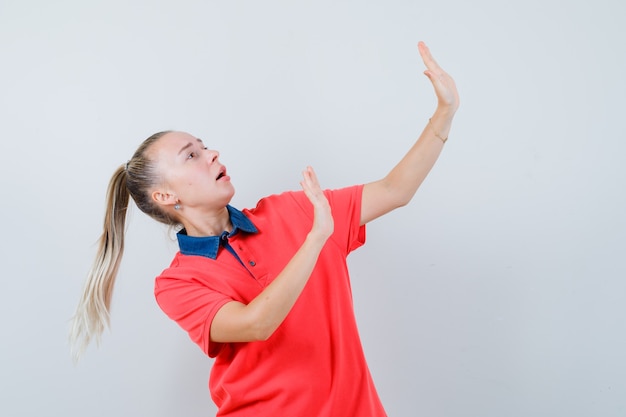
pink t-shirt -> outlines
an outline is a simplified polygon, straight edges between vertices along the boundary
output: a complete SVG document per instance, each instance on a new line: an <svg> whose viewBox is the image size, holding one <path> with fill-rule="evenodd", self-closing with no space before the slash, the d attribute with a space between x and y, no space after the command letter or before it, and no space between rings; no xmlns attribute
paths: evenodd
<svg viewBox="0 0 626 417"><path fill-rule="evenodd" d="M382 417L386 415L375 388L365 359L355 319L346 256L365 242L365 226L360 226L361 196L363 186L359 186L324 192L331 206L335 224L334 233L323 248L313 272L302 293L284 321L267 341L240 343L214 343L209 340L211 322L220 307L233 300L248 304L279 274L303 242L312 225L313 207L303 192L288 192L261 199L256 208L242 211L258 229L258 234L237 233L228 241L242 262L221 247L216 259L177 253L171 265L155 281L155 296L162 310L182 327L207 355L215 358L209 381L211 395L218 408L218 416L353 417Z"/></svg>

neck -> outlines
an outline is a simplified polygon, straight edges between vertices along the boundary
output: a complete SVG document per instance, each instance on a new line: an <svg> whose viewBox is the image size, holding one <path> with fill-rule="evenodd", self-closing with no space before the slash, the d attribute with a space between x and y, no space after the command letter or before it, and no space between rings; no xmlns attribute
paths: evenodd
<svg viewBox="0 0 626 417"><path fill-rule="evenodd" d="M187 215L182 219L182 223L185 228L187 235L196 237L217 236L225 231L232 232L232 226L227 208L225 207L216 212L206 213L207 212L197 213L186 213Z"/></svg>

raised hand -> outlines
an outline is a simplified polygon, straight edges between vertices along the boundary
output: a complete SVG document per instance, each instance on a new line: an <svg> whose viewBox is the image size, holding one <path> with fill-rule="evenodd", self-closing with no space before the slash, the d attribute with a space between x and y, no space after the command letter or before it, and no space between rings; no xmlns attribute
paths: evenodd
<svg viewBox="0 0 626 417"><path fill-rule="evenodd" d="M216 314L211 325L211 340L223 343L259 341L266 341L281 324L293 306L309 279L321 252L327 240L333 232L334 226L330 205L319 185L316 175L311 167L307 167L303 172L303 179L300 183L306 195L314 207L314 218L311 230L302 244L287 264L265 289L250 302L246 304L236 301L227 302Z"/></svg>
<svg viewBox="0 0 626 417"><path fill-rule="evenodd" d="M460 101L456 85L452 77L442 69L432 56L431 52L424 42L420 41L418 44L418 50L427 69L423 72L430 80L435 90L438 101L438 109L453 113L459 108Z"/></svg>
<svg viewBox="0 0 626 417"><path fill-rule="evenodd" d="M306 195L314 207L314 220L311 232L326 240L333 232L334 228L334 222L329 203L320 186L315 173L312 167L308 166L303 172L303 179L300 183Z"/></svg>

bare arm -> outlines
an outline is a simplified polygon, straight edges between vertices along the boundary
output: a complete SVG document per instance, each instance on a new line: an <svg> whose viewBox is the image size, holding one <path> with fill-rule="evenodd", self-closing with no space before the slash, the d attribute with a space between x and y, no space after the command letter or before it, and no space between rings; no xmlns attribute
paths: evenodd
<svg viewBox="0 0 626 417"><path fill-rule="evenodd" d="M424 43L420 42L417 47L427 69L423 72L430 80L434 88L438 101L437 108L429 123L424 129L417 141L400 161L384 178L365 185L363 190L362 201L361 224L364 224L394 209L408 204L438 158L449 133L454 115L459 105L459 97L454 81L437 63Z"/></svg>
<svg viewBox="0 0 626 417"><path fill-rule="evenodd" d="M325 243L334 230L334 225L330 206L320 187L316 176L312 168L308 167L303 173L302 188L314 207L314 219L312 227L304 242L286 266L268 287L247 305L239 302L230 302L221 307L215 316L212 323L210 333L211 340L215 342L242 342L264 340L270 337L286 317L304 288L315 265L318 257Z"/></svg>

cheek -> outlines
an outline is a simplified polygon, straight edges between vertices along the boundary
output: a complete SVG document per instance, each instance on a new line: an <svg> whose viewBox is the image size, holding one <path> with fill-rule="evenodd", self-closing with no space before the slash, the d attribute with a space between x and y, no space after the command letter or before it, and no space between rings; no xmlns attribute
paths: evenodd
<svg viewBox="0 0 626 417"><path fill-rule="evenodd" d="M183 172L173 172L168 177L168 183L175 189L184 189L188 188L193 187L196 182L197 182L196 178L192 175L187 174Z"/></svg>
<svg viewBox="0 0 626 417"><path fill-rule="evenodd" d="M182 177L178 183L185 192L190 193L199 193L208 187L207 183L203 178L195 176L188 176L183 179Z"/></svg>
<svg viewBox="0 0 626 417"><path fill-rule="evenodd" d="M188 187L192 188L195 187L199 187L203 185L203 177L198 175L187 175L184 179L184 184Z"/></svg>

